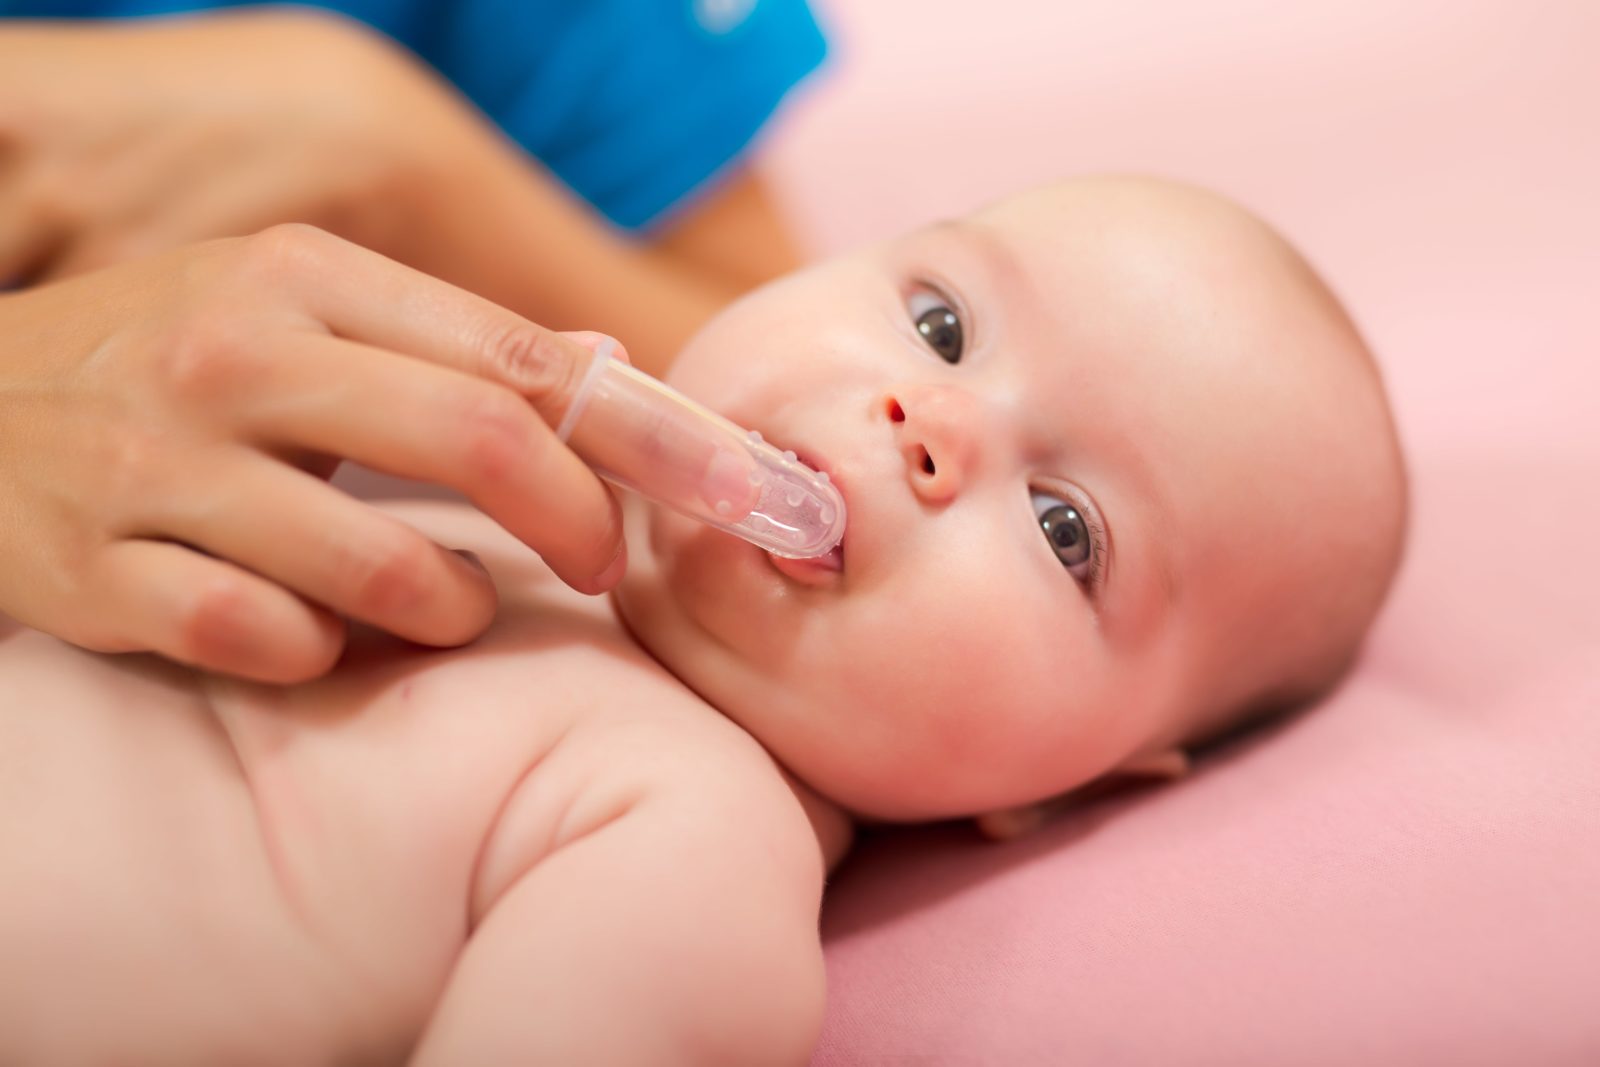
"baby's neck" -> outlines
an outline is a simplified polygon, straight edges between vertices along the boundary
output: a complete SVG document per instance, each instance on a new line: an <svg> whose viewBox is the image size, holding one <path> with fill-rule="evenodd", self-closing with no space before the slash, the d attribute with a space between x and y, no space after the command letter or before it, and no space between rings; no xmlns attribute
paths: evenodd
<svg viewBox="0 0 1600 1067"><path fill-rule="evenodd" d="M827 870L831 872L846 855L854 840L854 821L844 808L830 800L798 778L773 757L774 764L782 775L807 814L818 840ZM691 691L709 707L721 714L721 709L669 669L635 633L618 605L616 595L611 593L606 599L613 619L619 631L640 651L651 658L660 669Z"/></svg>

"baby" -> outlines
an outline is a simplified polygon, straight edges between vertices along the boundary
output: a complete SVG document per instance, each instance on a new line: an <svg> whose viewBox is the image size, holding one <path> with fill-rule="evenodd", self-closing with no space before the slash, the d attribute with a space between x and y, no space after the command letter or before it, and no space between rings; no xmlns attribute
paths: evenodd
<svg viewBox="0 0 1600 1067"><path fill-rule="evenodd" d="M1179 775L1188 748L1250 717L1321 694L1348 664L1396 569L1405 511L1404 471L1379 375L1350 321L1302 259L1260 221L1209 194L1148 180L1095 179L1033 192L771 284L725 311L681 352L670 381L833 476L849 507L843 548L820 560L788 561L635 499L628 504L630 571L611 599L586 599L556 581L530 552L474 511L442 503L393 508L436 541L476 551L496 580L503 607L490 634L464 650L428 652L364 630L332 677L288 690L227 681L147 658L94 656L7 623L0 636L0 1063L778 1064L806 1061L824 1010L818 915L825 870L847 847L851 822L975 816L1001 835L1027 824L1039 805L1108 775Z"/></svg>

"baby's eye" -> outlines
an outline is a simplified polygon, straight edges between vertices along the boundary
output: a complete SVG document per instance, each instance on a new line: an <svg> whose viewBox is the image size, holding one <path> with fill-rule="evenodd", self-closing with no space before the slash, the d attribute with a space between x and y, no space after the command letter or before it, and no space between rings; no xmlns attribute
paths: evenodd
<svg viewBox="0 0 1600 1067"><path fill-rule="evenodd" d="M938 294L925 290L917 290L908 301L908 308L918 332L933 351L950 364L957 364L963 356L964 337L962 325L955 311Z"/></svg>
<svg viewBox="0 0 1600 1067"><path fill-rule="evenodd" d="M1064 566L1078 578L1086 581L1092 576L1095 550L1091 529L1083 515L1075 505L1051 494L1034 491L1030 495L1034 511L1051 549Z"/></svg>

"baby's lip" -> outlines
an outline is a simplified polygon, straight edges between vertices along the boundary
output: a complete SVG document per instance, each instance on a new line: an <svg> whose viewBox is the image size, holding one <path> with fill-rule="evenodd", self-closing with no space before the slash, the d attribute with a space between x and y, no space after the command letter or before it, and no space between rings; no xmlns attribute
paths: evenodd
<svg viewBox="0 0 1600 1067"><path fill-rule="evenodd" d="M843 569L843 559L842 546L837 546L821 557L801 558L790 558L768 553L769 560L776 569L787 577L806 585L821 586L837 581Z"/></svg>

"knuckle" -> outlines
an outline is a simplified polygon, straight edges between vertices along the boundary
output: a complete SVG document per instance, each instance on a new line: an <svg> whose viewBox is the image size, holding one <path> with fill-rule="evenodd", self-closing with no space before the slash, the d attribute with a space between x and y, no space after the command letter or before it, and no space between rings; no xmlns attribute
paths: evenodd
<svg viewBox="0 0 1600 1067"><path fill-rule="evenodd" d="M250 376L247 362L248 342L231 315L210 308L185 315L169 337L162 356L164 378L174 395L204 404L213 403L222 396L230 394Z"/></svg>
<svg viewBox="0 0 1600 1067"><path fill-rule="evenodd" d="M273 280L284 278L306 269L326 255L334 238L325 231L306 223L286 222L270 226L241 240L239 244L240 268L249 278Z"/></svg>
<svg viewBox="0 0 1600 1067"><path fill-rule="evenodd" d="M524 463L531 444L533 416L525 401L499 387L473 391L474 395L462 407L461 451L460 464L475 483L488 483L509 477L518 465Z"/></svg>
<svg viewBox="0 0 1600 1067"><path fill-rule="evenodd" d="M487 376L510 385L521 392L538 396L558 396L574 388L577 368L574 362L566 357L556 338L532 324L516 322L491 331L483 348L484 369Z"/></svg>
<svg viewBox="0 0 1600 1067"><path fill-rule="evenodd" d="M246 643L252 614L250 589L234 576L219 575L210 578L195 588L180 610L175 655L184 661L202 664L216 662Z"/></svg>
<svg viewBox="0 0 1600 1067"><path fill-rule="evenodd" d="M349 608L355 614L370 619L387 619L416 607L426 596L425 576L429 553L428 545L417 535L402 531L395 531L366 540L346 561L345 586L349 592Z"/></svg>

